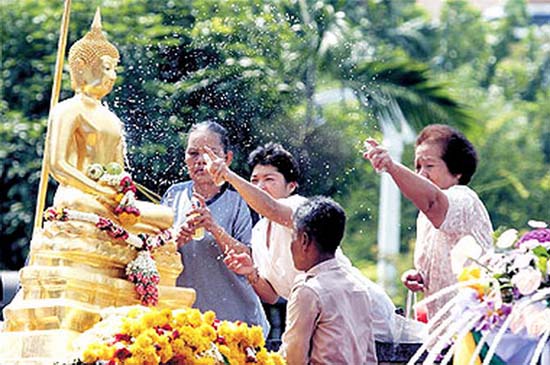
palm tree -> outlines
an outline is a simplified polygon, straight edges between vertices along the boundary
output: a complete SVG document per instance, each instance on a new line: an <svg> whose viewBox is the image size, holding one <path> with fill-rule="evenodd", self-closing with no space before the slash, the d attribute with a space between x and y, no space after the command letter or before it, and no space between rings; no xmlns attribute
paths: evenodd
<svg viewBox="0 0 550 365"><path fill-rule="evenodd" d="M301 73L305 85L306 114L302 134L303 139L316 128L314 122L320 112L315 97L317 73L321 71L340 83L341 87L322 93L338 99L343 95L360 100L362 106L377 119L386 140L391 140L389 151L396 160L400 162L404 144L413 141L412 128L420 128L431 123L446 123L462 128L468 127L472 119L466 108L451 97L448 92L448 86L434 81L429 72L429 67L421 61L429 52L429 26L419 18L404 21L402 13L389 1L385 1L376 8L368 1L344 2L325 2L301 0L292 7L287 7L286 11L301 19L303 40L306 47L296 70ZM396 273L390 256L397 255L399 248L400 192L389 177L384 175L381 182L378 236L379 253L378 262L378 278L386 288L393 289Z"/></svg>

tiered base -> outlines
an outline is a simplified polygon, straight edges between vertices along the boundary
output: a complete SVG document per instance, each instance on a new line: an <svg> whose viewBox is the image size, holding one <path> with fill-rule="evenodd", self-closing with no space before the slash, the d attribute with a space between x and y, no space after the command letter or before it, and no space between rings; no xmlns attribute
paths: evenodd
<svg viewBox="0 0 550 365"><path fill-rule="evenodd" d="M21 290L3 312L5 320L3 331L0 335L0 364L38 364L69 363L79 355L73 353L73 341L83 332L89 329L101 320L101 312L104 308L137 305L142 303L132 283L124 279L126 265L136 258L137 251L129 247L125 242L113 241L106 233L99 230L91 223L75 221L59 222L46 222L44 230L35 233L31 246L29 265L20 271ZM195 300L195 290L175 287L175 282L182 269L181 259L173 241L172 242L156 249L152 253L156 261L160 279L158 287L158 308L178 309L191 307Z"/></svg>
<svg viewBox="0 0 550 365"><path fill-rule="evenodd" d="M71 361L70 355L73 351L72 344L73 340L79 336L80 332L65 330L43 330L39 331L17 332L8 332L0 333L0 363L4 365L38 365L53 364L57 361L62 364Z"/></svg>

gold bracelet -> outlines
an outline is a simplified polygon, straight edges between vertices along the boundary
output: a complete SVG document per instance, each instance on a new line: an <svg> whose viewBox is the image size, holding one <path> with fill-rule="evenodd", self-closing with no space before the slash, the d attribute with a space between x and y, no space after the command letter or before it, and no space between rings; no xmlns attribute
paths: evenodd
<svg viewBox="0 0 550 365"><path fill-rule="evenodd" d="M245 276L251 285L255 285L259 281L260 277L258 268L255 265L253 272Z"/></svg>

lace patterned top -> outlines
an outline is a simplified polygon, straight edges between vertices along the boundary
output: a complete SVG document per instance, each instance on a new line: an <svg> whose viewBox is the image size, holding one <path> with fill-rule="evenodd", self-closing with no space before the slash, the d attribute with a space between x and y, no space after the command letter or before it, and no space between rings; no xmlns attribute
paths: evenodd
<svg viewBox="0 0 550 365"><path fill-rule="evenodd" d="M417 221L417 237L414 255L414 266L421 274L424 280L425 290L425 295L428 296L448 286L456 283L457 279L451 269L451 250L461 238L467 235L472 235L482 248L487 249L492 246L492 236L493 230L489 215L484 205L474 191L465 185L455 185L443 191L449 200L449 207L445 218L439 229L435 228L425 215L420 211ZM450 298L444 297L428 304L428 314L432 317Z"/></svg>

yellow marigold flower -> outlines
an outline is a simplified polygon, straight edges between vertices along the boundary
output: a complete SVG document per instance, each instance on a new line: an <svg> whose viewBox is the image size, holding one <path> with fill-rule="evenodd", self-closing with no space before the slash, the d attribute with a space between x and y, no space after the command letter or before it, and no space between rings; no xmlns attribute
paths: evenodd
<svg viewBox="0 0 550 365"><path fill-rule="evenodd" d="M196 357L194 353L191 348L185 347L184 347L181 352L177 353L176 355L177 355L183 359L187 359L188 361L182 362L180 362L185 364L188 363L192 363Z"/></svg>
<svg viewBox="0 0 550 365"><path fill-rule="evenodd" d="M274 363L274 365L286 365L286 362L280 354L276 353L271 353L270 356Z"/></svg>
<svg viewBox="0 0 550 365"><path fill-rule="evenodd" d="M143 365L140 359L134 356L131 357L124 360L124 365Z"/></svg>
<svg viewBox="0 0 550 365"><path fill-rule="evenodd" d="M215 318L215 312L211 311L206 311L203 315L203 320L206 324L210 325L214 322Z"/></svg>
<svg viewBox="0 0 550 365"><path fill-rule="evenodd" d="M150 337L145 334L141 334L135 338L135 342L131 345L134 346L136 346L136 348L145 348L150 347L153 345L153 341Z"/></svg>
<svg viewBox="0 0 550 365"><path fill-rule="evenodd" d="M98 342L94 342L90 344L89 344L82 354L82 360L86 363L93 363L103 358L99 357L102 355L103 351L104 344L96 343Z"/></svg>
<svg viewBox="0 0 550 365"><path fill-rule="evenodd" d="M142 307L136 307L132 308L128 311L127 316L129 318L137 318L143 314L143 312L144 312Z"/></svg>
<svg viewBox="0 0 550 365"><path fill-rule="evenodd" d="M197 327L201 325L202 321L202 317L201 313L197 310L193 309L189 314L188 320L190 325L194 327Z"/></svg>
<svg viewBox="0 0 550 365"><path fill-rule="evenodd" d="M205 357L201 358L198 358L195 362L196 365L217 365L217 363L215 359L210 357Z"/></svg>
<svg viewBox="0 0 550 365"><path fill-rule="evenodd" d="M125 318L124 318L121 323L120 332L129 334L132 336L133 323Z"/></svg>
<svg viewBox="0 0 550 365"><path fill-rule="evenodd" d="M274 365L274 363L272 359L269 356L265 348L261 348L256 354L257 364L260 365Z"/></svg>
<svg viewBox="0 0 550 365"><path fill-rule="evenodd" d="M251 346L256 348L257 347L263 347L265 344L265 340L263 336L263 332L261 327L257 326L253 326L249 331L250 343Z"/></svg>
<svg viewBox="0 0 550 365"><path fill-rule="evenodd" d="M146 328L150 328L154 327L157 323L156 322L156 316L152 313L145 313L139 320L142 325Z"/></svg>
<svg viewBox="0 0 550 365"><path fill-rule="evenodd" d="M237 328L237 327L234 323L226 321L222 321L218 328L218 334L224 338L227 343L230 343L235 342L235 332Z"/></svg>
<svg viewBox="0 0 550 365"><path fill-rule="evenodd" d="M236 350L238 351L232 351L230 355L228 358L230 365L237 365L246 364L246 356L242 351Z"/></svg>
<svg viewBox="0 0 550 365"><path fill-rule="evenodd" d="M459 275L458 277L458 281L461 282L478 279L481 277L481 271L479 267L471 266L467 266L469 267L465 267Z"/></svg>
<svg viewBox="0 0 550 365"><path fill-rule="evenodd" d="M156 349L152 346L144 348L135 348L132 346L129 348L133 355L133 357L139 360L138 363L145 365L159 365L160 358L156 352Z"/></svg>
<svg viewBox="0 0 550 365"><path fill-rule="evenodd" d="M247 337L248 332L248 328L246 324L242 324L238 326L237 327L234 332L234 337L235 341L239 343L244 342L248 345Z"/></svg>
<svg viewBox="0 0 550 365"><path fill-rule="evenodd" d="M161 348L158 352L161 362L164 363L168 362L173 356L173 351L170 343L167 337L165 336L161 336L156 344Z"/></svg>
<svg viewBox="0 0 550 365"><path fill-rule="evenodd" d="M154 343L158 342L160 336L158 334L154 328L147 328L139 335L141 336L145 336L149 337L152 341Z"/></svg>
<svg viewBox="0 0 550 365"><path fill-rule="evenodd" d="M211 325L207 324L204 324L199 327L200 332L203 337L208 339L208 340L212 341L216 339L216 333L214 329Z"/></svg>
<svg viewBox="0 0 550 365"><path fill-rule="evenodd" d="M219 344L218 349L222 355L226 356L224 357L229 357L231 352L230 348L228 346L224 345L220 345Z"/></svg>
<svg viewBox="0 0 550 365"><path fill-rule="evenodd" d="M458 277L458 282L463 282L467 281L474 280L481 278L481 268L473 266L469 266L464 268ZM473 284L468 286L477 291L479 297L483 297L485 289L482 284Z"/></svg>

